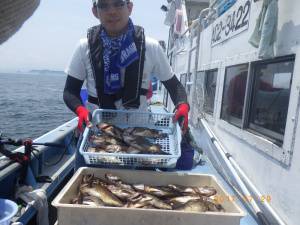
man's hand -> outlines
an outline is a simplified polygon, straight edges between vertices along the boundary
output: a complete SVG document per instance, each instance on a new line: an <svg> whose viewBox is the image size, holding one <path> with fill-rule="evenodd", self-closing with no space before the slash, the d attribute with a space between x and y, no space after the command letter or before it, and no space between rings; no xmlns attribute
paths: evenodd
<svg viewBox="0 0 300 225"><path fill-rule="evenodd" d="M178 105L176 109L174 118L174 122L179 121L182 129L182 132L185 133L188 129L188 119L189 105L187 103L183 103L179 105Z"/></svg>
<svg viewBox="0 0 300 225"><path fill-rule="evenodd" d="M83 132L83 124L84 122L86 126L90 126L89 116L89 112L85 107L81 106L79 106L78 108L77 106L76 113L77 115L79 120L78 121L78 128L80 132Z"/></svg>

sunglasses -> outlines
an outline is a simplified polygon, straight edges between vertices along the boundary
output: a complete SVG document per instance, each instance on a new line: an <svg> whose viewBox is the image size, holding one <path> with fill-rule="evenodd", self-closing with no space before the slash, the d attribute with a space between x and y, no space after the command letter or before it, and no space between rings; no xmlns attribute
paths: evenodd
<svg viewBox="0 0 300 225"><path fill-rule="evenodd" d="M128 5L128 0L118 0L116 1L112 1L114 2L110 4L100 1L98 1L97 5L96 3L96 7L102 11L109 11L110 8L114 8L119 10L123 8L127 3Z"/></svg>

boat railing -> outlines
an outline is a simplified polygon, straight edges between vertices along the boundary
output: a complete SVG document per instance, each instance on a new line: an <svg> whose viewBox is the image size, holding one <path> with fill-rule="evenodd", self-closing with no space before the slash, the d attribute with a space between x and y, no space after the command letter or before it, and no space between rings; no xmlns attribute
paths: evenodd
<svg viewBox="0 0 300 225"><path fill-rule="evenodd" d="M197 36L200 31L201 33L202 28L206 27L207 23L207 21L211 19L215 13L215 10L212 8L206 8L201 11L197 19L193 20L191 24L182 34L177 36L174 40L174 43L172 47L168 52L168 56L169 55L173 53L177 55L184 52L192 50L193 52L192 46L190 49L186 49L184 45L188 38L190 42L192 42L194 37ZM196 35L191 35L195 30Z"/></svg>

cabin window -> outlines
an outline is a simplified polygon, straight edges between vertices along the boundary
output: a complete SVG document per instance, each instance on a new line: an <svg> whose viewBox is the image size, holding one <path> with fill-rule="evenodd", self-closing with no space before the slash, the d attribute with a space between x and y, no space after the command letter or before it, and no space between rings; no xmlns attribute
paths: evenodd
<svg viewBox="0 0 300 225"><path fill-rule="evenodd" d="M245 99L246 87L248 75L248 64L244 64L240 65L237 65L226 68L224 86L223 96L222 100L221 119L222 119L238 127L242 127L242 123L244 104Z"/></svg>
<svg viewBox="0 0 300 225"><path fill-rule="evenodd" d="M204 86L204 111L209 114L213 114L214 112L214 105L216 89L217 82L217 78L218 70L208 70L210 71L205 71Z"/></svg>
<svg viewBox="0 0 300 225"><path fill-rule="evenodd" d="M294 67L294 57L287 57L267 62L258 62L253 65L254 80L252 92L252 96L249 114L249 127L250 129L276 140L282 143L286 124L290 93L291 89L292 76Z"/></svg>
<svg viewBox="0 0 300 225"><path fill-rule="evenodd" d="M203 108L204 104L204 88L205 72L203 71L197 71L195 79L195 89L192 104L192 108L194 109L195 107L197 114L195 115L199 114L205 110Z"/></svg>

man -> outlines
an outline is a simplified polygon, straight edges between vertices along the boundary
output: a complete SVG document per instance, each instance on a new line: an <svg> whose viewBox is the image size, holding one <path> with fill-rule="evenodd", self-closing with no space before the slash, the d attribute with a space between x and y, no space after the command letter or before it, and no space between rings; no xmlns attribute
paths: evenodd
<svg viewBox="0 0 300 225"><path fill-rule="evenodd" d="M151 74L156 74L158 79L161 80L168 91L176 108L174 120L176 121L180 118L183 118L183 133L188 129L188 116L189 106L187 102L187 97L184 88L173 73L167 59L158 42L145 36L143 27L134 26L130 18L133 7L133 3L129 0L93 0L93 6L92 11L94 16L100 20L101 25L93 27L88 30L87 38L81 40L66 71L68 75L65 86L64 93L64 101L69 108L78 115L79 119L78 123L78 127L81 131L84 123L89 125L89 112L97 107L105 109L128 109L147 110L147 104L146 97L151 79ZM88 92L88 101L87 108L83 106L80 97L80 90L85 80Z"/></svg>

